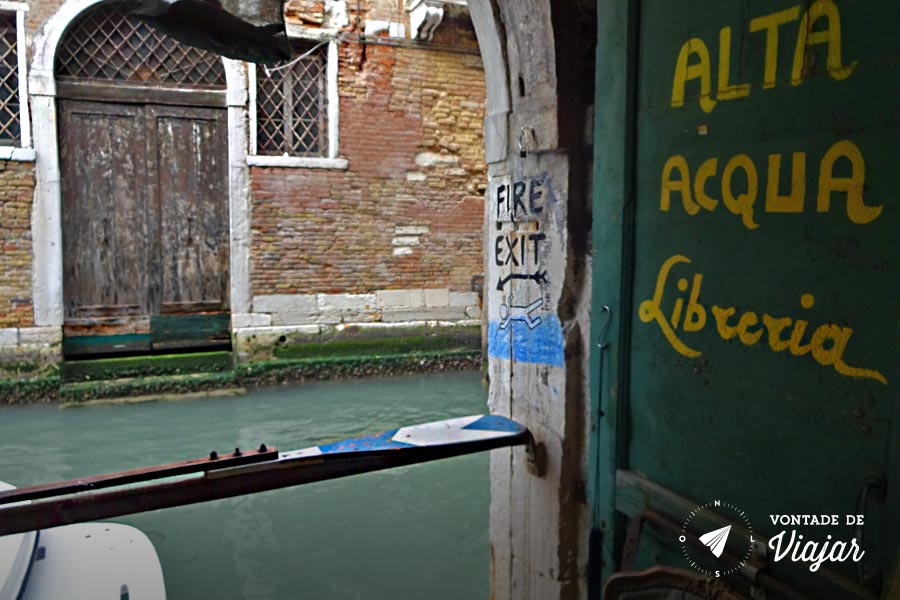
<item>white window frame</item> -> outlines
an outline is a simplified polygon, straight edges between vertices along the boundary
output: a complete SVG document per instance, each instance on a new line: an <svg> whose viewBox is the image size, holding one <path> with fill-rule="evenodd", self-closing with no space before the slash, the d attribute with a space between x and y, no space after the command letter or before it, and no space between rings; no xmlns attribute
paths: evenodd
<svg viewBox="0 0 900 600"><path fill-rule="evenodd" d="M0 145L0 160L35 161L35 152L32 146L27 77L27 49L25 35L25 13L29 11L28 3L15 1L1 0L0 5L0 13L16 12L16 45L19 110L20 146Z"/></svg>
<svg viewBox="0 0 900 600"><path fill-rule="evenodd" d="M310 29L293 26L288 28L288 34L291 39L302 39L318 43L327 41L326 78L327 141L328 147L324 157L312 157L257 155L257 64L248 63L249 113L249 153L246 163L251 166L339 169L344 170L348 168L348 159L339 157L339 105L338 82L338 42L335 31Z"/></svg>

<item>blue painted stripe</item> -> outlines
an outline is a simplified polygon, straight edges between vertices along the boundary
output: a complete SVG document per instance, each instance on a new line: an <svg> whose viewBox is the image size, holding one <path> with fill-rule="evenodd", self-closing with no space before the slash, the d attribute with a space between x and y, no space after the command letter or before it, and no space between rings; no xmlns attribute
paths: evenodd
<svg viewBox="0 0 900 600"><path fill-rule="evenodd" d="M517 433L523 432L526 429L521 425L505 417L497 415L486 415L481 417L477 420L462 428L464 429Z"/></svg>
<svg viewBox="0 0 900 600"><path fill-rule="evenodd" d="M523 363L542 364L560 367L564 366L564 343L561 324L557 316L550 313L543 313L539 315L542 320L541 324L531 330L524 321L510 321L507 328L500 330L500 322L494 321L489 322L488 341L488 352L490 357L515 361Z"/></svg>
<svg viewBox="0 0 900 600"><path fill-rule="evenodd" d="M417 447L414 445L400 442L396 442L391 439L399 429L394 429L388 431L359 438L353 438L319 446L319 450L324 454L330 454L371 451Z"/></svg>

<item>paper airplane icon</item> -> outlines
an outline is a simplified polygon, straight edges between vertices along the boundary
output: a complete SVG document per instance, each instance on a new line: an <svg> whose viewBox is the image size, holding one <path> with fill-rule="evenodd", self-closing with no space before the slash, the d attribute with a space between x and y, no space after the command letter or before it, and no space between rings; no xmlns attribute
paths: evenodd
<svg viewBox="0 0 900 600"><path fill-rule="evenodd" d="M724 527L705 534L699 538L702 543L707 546L714 556L720 557L724 550L731 527L731 525Z"/></svg>

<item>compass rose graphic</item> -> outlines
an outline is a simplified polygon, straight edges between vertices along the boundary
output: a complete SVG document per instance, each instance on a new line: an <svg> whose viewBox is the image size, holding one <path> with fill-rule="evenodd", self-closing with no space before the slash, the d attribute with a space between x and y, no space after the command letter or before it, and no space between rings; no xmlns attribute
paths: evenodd
<svg viewBox="0 0 900 600"><path fill-rule="evenodd" d="M714 500L694 508L683 523L679 539L683 554L691 567L705 575L719 577L739 571L750 559L755 543L752 526L745 512L733 504L720 500ZM743 547L743 534L740 547L736 541L728 548L728 542L734 526L745 529L748 534L746 547ZM702 533L694 533L705 524L708 528L710 521L729 524L710 530L699 529ZM707 568L712 562L710 553L715 560L715 568ZM690 524L699 518L692 528Z"/></svg>

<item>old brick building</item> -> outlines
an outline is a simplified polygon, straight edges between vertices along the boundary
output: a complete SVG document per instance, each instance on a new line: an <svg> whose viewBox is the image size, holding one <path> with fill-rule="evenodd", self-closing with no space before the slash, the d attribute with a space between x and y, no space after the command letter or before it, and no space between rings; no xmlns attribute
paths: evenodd
<svg viewBox="0 0 900 600"><path fill-rule="evenodd" d="M464 0L363 0L292 0L285 8L296 61L277 70L224 59L184 46L149 29L118 2L40 0L31 2L0 2L3 31L0 47L0 264L0 356L6 361L69 355L195 347L230 339L243 356L255 345L298 335L312 336L351 324L378 330L406 324L477 323L479 318L485 181L483 129L485 87L477 44Z"/></svg>

